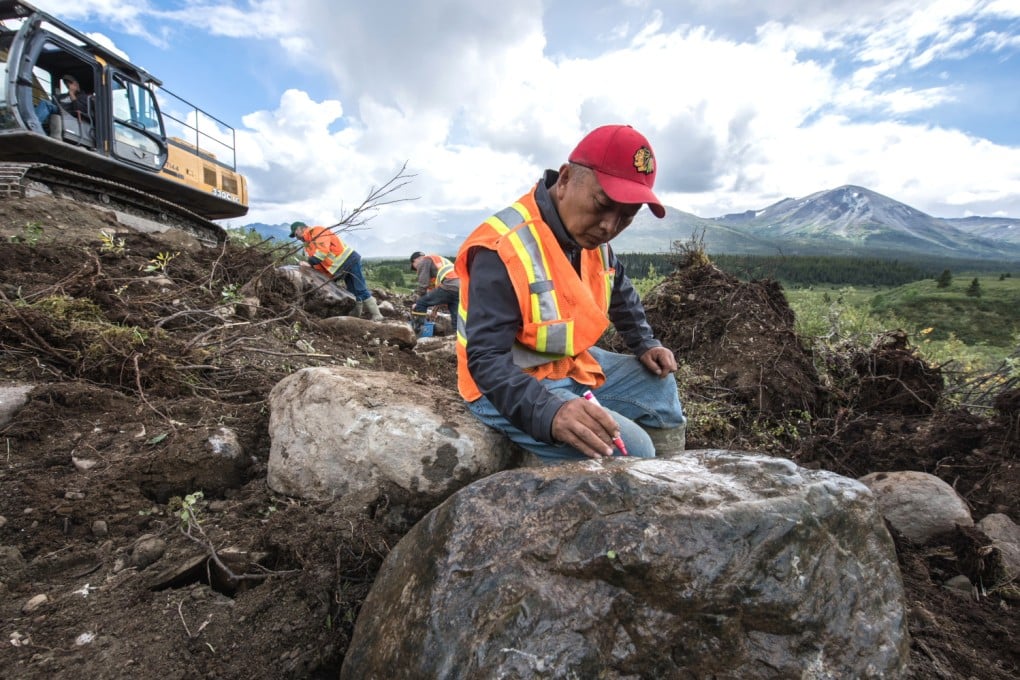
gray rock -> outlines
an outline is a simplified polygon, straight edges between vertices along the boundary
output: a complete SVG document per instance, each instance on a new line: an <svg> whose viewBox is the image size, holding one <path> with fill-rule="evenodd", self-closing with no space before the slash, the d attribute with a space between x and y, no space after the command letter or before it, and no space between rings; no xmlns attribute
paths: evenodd
<svg viewBox="0 0 1020 680"><path fill-rule="evenodd" d="M48 596L44 594L37 594L28 600L22 607L22 613L28 614L36 610L40 607L48 602L49 600Z"/></svg>
<svg viewBox="0 0 1020 680"><path fill-rule="evenodd" d="M26 564L24 559L17 547L4 545L0 547L0 581L10 584L19 580L24 571Z"/></svg>
<svg viewBox="0 0 1020 680"><path fill-rule="evenodd" d="M994 513L986 516L977 523L977 527L990 538L997 541L1016 544L1020 547L1020 527L1010 519L1007 515L999 513Z"/></svg>
<svg viewBox="0 0 1020 680"><path fill-rule="evenodd" d="M464 678L896 678L904 675L909 649L903 590L893 544L869 491L858 482L828 472L805 470L786 460L721 451L694 451L668 459L595 461L499 472L460 490L418 523L390 552L360 612L340 676L342 680L379 677Z"/></svg>
<svg viewBox="0 0 1020 680"><path fill-rule="evenodd" d="M384 342L403 348L411 348L416 345L417 339L411 327L405 323L394 321L382 321L378 322L349 316L336 316L321 320L320 325L338 337L346 337L364 344Z"/></svg>
<svg viewBox="0 0 1020 680"><path fill-rule="evenodd" d="M210 435L208 439L209 444L214 455L237 461L243 460L243 450L236 434L233 430L225 427L220 427L217 431Z"/></svg>
<svg viewBox="0 0 1020 680"><path fill-rule="evenodd" d="M294 265L285 265L277 269L291 282L299 298L300 304L308 311L319 316L328 317L347 313L354 307L354 296L346 288L331 281L322 273L310 267Z"/></svg>
<svg viewBox="0 0 1020 680"><path fill-rule="evenodd" d="M1020 576L1020 527L1011 520L1007 515L997 513L988 515L976 524L992 541L992 546L996 551L987 558L993 561L998 560L998 568L992 570L996 582L987 585L994 587L1016 583Z"/></svg>
<svg viewBox="0 0 1020 680"><path fill-rule="evenodd" d="M922 545L935 536L953 530L957 525L973 526L973 520L965 503L952 487L934 475L918 471L875 472L864 476L859 480L871 489L885 519L901 534L911 542Z"/></svg>
<svg viewBox="0 0 1020 680"><path fill-rule="evenodd" d="M429 510L463 485L506 467L513 451L509 440L481 424L467 410L456 395L431 395L429 403L422 403L422 388L401 375L336 367L303 369L281 380L269 394L271 447L268 468L268 484L273 490L288 495L314 499L349 497L366 503L387 492L392 503L395 490L404 493L406 502Z"/></svg>
<svg viewBox="0 0 1020 680"><path fill-rule="evenodd" d="M166 550L166 543L162 538L152 535L146 534L137 539L132 548L130 559L131 565L136 567L141 570L154 563L162 557Z"/></svg>
<svg viewBox="0 0 1020 680"><path fill-rule="evenodd" d="M0 427L3 427L10 423L14 416L28 401L28 396L34 386L27 384L14 383L12 384L0 384Z"/></svg>

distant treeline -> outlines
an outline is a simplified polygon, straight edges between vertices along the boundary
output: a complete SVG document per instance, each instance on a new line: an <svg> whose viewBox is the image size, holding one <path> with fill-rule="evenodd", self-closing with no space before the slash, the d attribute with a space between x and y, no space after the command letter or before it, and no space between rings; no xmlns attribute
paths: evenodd
<svg viewBox="0 0 1020 680"><path fill-rule="evenodd" d="M958 260L943 258L919 259L892 259L826 256L768 256L746 255L710 255L711 260L721 269L743 280L774 279L792 287L826 284L860 286L866 285L895 286L938 276L947 269L954 273L968 272L1003 273L1017 274L1020 270L1020 264L982 260ZM619 256L624 263L629 277L636 279L648 277L650 270L659 275L670 273L676 267L677 256L666 254L626 253Z"/></svg>

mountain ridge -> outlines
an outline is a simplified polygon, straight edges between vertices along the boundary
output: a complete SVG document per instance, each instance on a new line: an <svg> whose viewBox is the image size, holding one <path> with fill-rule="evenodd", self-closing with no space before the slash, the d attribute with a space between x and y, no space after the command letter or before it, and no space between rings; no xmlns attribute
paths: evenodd
<svg viewBox="0 0 1020 680"><path fill-rule="evenodd" d="M621 253L669 252L673 243L700 239L709 253L760 255L849 255L886 258L916 256L928 256L1000 260L1020 260L1020 219L1000 217L939 218L861 186L845 185L796 198L788 197L760 209L704 218L666 205L666 216L660 220L642 210L632 225L612 242L615 250ZM403 247L410 239L388 241L365 229L347 233L345 237L364 257L403 257L408 247L452 256L474 226L474 222L465 225L463 233L423 233L413 236L413 246ZM289 226L257 223L244 225L266 237L289 239Z"/></svg>

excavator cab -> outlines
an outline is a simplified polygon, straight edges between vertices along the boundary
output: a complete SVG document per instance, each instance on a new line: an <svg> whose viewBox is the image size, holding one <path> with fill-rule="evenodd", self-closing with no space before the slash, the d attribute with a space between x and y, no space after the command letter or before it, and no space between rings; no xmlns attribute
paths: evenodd
<svg viewBox="0 0 1020 680"><path fill-rule="evenodd" d="M163 206L156 211L164 214L168 203L207 220L243 216L247 211L246 179L236 171L233 129L165 89L157 78L50 15L20 0L0 0L0 163L43 164L50 177L57 177L57 169L82 175L74 183L87 190L90 182L108 197L112 182L128 191L150 195ZM83 96L74 107L70 106L70 85L64 79L75 80ZM213 125L216 135L200 130L202 124ZM136 206L147 198L136 195L132 200ZM171 108L170 114L161 111L161 103ZM30 172L42 172L33 164Z"/></svg>

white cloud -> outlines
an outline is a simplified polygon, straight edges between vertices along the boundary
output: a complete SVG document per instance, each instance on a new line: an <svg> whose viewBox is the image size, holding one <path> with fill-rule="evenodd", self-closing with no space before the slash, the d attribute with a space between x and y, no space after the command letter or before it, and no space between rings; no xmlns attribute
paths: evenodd
<svg viewBox="0 0 1020 680"><path fill-rule="evenodd" d="M953 217L966 215L970 201L986 215L992 205L1009 205L1013 215L1020 215L1020 149L994 144L954 130L892 122L874 123L853 123L840 116L828 116L807 127L792 129L768 142L762 155L766 162L747 166L746 172L760 179L754 192L723 191L676 197L679 206L707 217L740 210L761 208L785 197L797 197L847 184L864 186L936 216Z"/></svg>
<svg viewBox="0 0 1020 680"><path fill-rule="evenodd" d="M544 167L557 167L585 131L607 122L630 122L649 137L659 156L659 194L676 207L706 216L765 206L773 201L850 183L860 184L940 216L1008 210L1020 217L1020 149L936 124L936 111L961 102L963 83L953 81L953 65L978 52L1009 62L1020 48L1017 0L777 0L765 4L734 0L690 0L686 2L567 0L493 3L488 0L437 0L430 2L323 0L264 0L232 3L190 2L169 12L153 2L49 2L70 18L102 13L111 23L155 41L185 29L277 43L281 59L330 81L324 95L279 88L275 101L244 117L238 133L239 163L252 182L252 221L285 222L300 218L328 222L391 177L404 162L415 177L405 193L416 200L388 207L374 223L386 234L447 231L505 205L535 181Z"/></svg>

